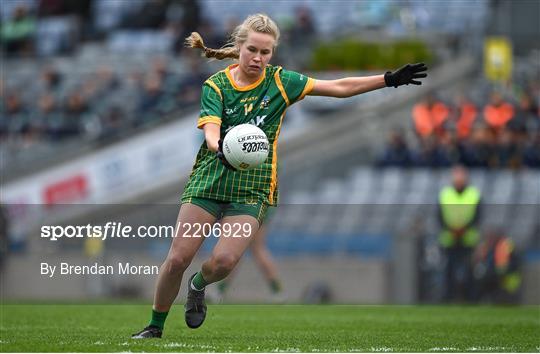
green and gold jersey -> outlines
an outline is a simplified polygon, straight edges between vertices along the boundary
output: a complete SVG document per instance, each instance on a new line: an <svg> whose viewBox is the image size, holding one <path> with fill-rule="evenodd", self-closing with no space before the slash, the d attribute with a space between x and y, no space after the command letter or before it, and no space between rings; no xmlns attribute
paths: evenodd
<svg viewBox="0 0 540 354"><path fill-rule="evenodd" d="M232 127L245 123L254 124L263 130L268 137L270 148L267 160L260 167L246 171L232 171L225 168L203 141L191 174L183 193L182 202L189 202L193 197L214 199L219 201L251 204L262 200L270 205L276 205L278 196L277 167L277 144L283 117L288 106L304 98L313 88L315 80L298 73L285 70L278 66L268 65L258 81L248 86L238 87L232 78L230 69L239 64L234 64L210 77L204 84L202 90L200 115L197 126L201 128L208 122L219 124L222 138Z"/></svg>

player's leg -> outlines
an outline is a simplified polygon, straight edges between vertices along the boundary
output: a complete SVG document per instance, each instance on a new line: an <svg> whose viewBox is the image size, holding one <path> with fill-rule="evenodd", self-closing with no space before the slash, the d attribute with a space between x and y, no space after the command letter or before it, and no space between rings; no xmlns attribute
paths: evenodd
<svg viewBox="0 0 540 354"><path fill-rule="evenodd" d="M182 277L185 270L189 265L204 240L202 233L202 228L194 225L213 224L216 219L215 215L195 204L183 204L179 214L177 225L176 236L173 240L168 255L160 269L154 300L154 309L160 311L168 311L172 304L178 293Z"/></svg>
<svg viewBox="0 0 540 354"><path fill-rule="evenodd" d="M269 285L271 291L274 296L278 296L281 291L281 284L278 275L277 268L267 247L266 246L266 233L267 227L263 224L259 229L257 233L254 237L250 248L254 258Z"/></svg>
<svg viewBox="0 0 540 354"><path fill-rule="evenodd" d="M202 269L202 276L207 283L212 283L222 280L230 274L252 241L259 227L257 220L251 216L247 215L239 215L226 217L221 221L222 228L229 228L233 229L237 224L239 231L240 227L245 231L240 231L238 237L235 236L221 237L214 248L210 259L203 264Z"/></svg>
<svg viewBox="0 0 540 354"><path fill-rule="evenodd" d="M266 205L261 204L257 205L242 205L231 203L232 207L224 211L224 216L221 225L222 234L209 259L203 263L202 270L192 276L191 279L188 294L188 300L185 306L185 321L189 328L197 328L203 323L206 316L206 306L204 302L204 290L206 285L219 281L227 277L235 267L243 254L248 247L257 231L266 211Z"/></svg>
<svg viewBox="0 0 540 354"><path fill-rule="evenodd" d="M224 298L231 282L235 275L236 271L233 270L226 278L222 280L217 283L218 299L220 300ZM258 250L253 248L259 237L264 237L265 232L264 229L264 222L260 227L256 234L253 235L253 239L251 243L251 250L253 253L255 258L259 257L259 254L255 254ZM267 278L265 269L262 269L262 271L266 278ZM264 241L262 245L264 248Z"/></svg>
<svg viewBox="0 0 540 354"><path fill-rule="evenodd" d="M195 204L187 203L181 206L177 220L175 231L175 236L173 239L167 256L160 268L156 286L152 312L152 318L149 326L133 336L132 338L144 338L161 337L161 332L163 329L165 320L172 305L178 294L183 274L191 262L194 256L204 241L204 237L200 234L202 228L195 227L196 224L204 225L205 223L212 224L216 221L216 216L213 211Z"/></svg>
<svg viewBox="0 0 540 354"><path fill-rule="evenodd" d="M253 237L253 239L250 245L250 249L255 260L265 279L268 283L272 294L279 294L281 290L281 285L277 273L277 269L269 251L266 246L266 228L264 223ZM220 299L224 297L236 272L233 270L228 276L217 284L217 288Z"/></svg>

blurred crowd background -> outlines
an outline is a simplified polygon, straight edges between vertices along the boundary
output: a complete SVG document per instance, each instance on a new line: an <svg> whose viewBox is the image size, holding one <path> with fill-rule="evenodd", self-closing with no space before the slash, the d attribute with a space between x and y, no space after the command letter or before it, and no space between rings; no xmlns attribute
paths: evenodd
<svg viewBox="0 0 540 354"><path fill-rule="evenodd" d="M226 43L227 36L246 12L241 0L230 4L209 1L137 0L130 1L88 0L74 2L59 0L9 0L2 5L2 44L9 74L3 76L1 93L3 114L0 123L0 136L12 151L74 139L107 141L135 128L157 123L197 106L199 98L199 83L212 72L195 54L183 49L183 40L192 30L202 32L209 47L219 47ZM537 62L520 66L510 82L495 87L486 80L478 79L465 90L449 97L432 91L410 112L409 125L395 129L389 137L387 149L376 159L377 165L445 167L457 162L473 167L538 167L539 89ZM321 65L309 56L316 48L315 42L366 33L375 37L380 30L397 39L407 33L426 38L442 33L443 42L431 50L436 52L435 58L429 56L432 62L448 59L461 50L473 49L489 23L488 12L499 6L499 2L477 1L466 4L460 1L441 3L425 1L407 1L355 2L338 6L328 14L326 4L310 1L287 3L279 0L266 9L279 20L283 33L283 43L275 60L297 70L310 70ZM347 65L334 61L332 70L341 70ZM410 128L419 139L404 136ZM126 51L141 60L126 58ZM227 7L226 15L219 11L219 7ZM338 51L338 55L346 56L347 52ZM62 62L50 59L64 57ZM363 69L358 58L358 69Z"/></svg>
<svg viewBox="0 0 540 354"><path fill-rule="evenodd" d="M408 137L402 129L395 129L389 134L387 146L377 159L377 165L382 166L409 167L447 167L457 164L475 168L506 168L515 169L540 167L540 110L539 105L540 89L538 77L530 77L527 71L527 76L515 81L510 89L499 88L492 91L480 82L468 88L469 92L459 92L453 97L439 97L433 92L427 95L412 108L411 115L411 125L414 138Z"/></svg>
<svg viewBox="0 0 540 354"><path fill-rule="evenodd" d="M401 302L471 300L468 296L448 295L448 280L466 288L473 271L496 274L495 250L500 243L509 255L502 276L519 273L519 283L509 300L538 303L539 287L526 279L538 279L540 258L540 3L535 0L476 0L472 1L396 0L329 1L155 0L3 0L0 7L2 55L0 137L2 180L2 258L14 253L5 268L8 296L18 298L29 289L18 283L15 268L35 279L33 264L45 255L70 255L79 260L133 256L159 265L169 240L135 243L131 246L112 243L89 258L86 245L78 239L45 246L35 238L40 224L90 219L100 222L110 215L150 223L174 223L178 198L203 136L195 128L202 81L231 62L206 61L195 51L183 48L183 39L193 31L200 32L208 47L223 47L234 27L250 13L265 12L277 21L283 36L271 63L321 79L384 73L409 62L427 62L430 75L422 87L380 90L349 99L309 98L288 110L282 134L283 153L280 161L283 211L273 219L268 243L286 273L283 283L299 290L290 297L297 302L303 294L328 294L331 287L337 302ZM444 278L449 265L457 260L437 241L442 224L437 221L438 195L442 188L452 184L450 168L458 164L469 169L470 183L482 193L482 216L477 220L482 238L460 259L469 265ZM89 282L73 286L73 297L122 295L149 298L152 279L115 280L112 285ZM341 269L360 280L348 290L332 286L332 269ZM240 282L236 295L239 301L250 301L260 295ZM125 205L145 209L156 203L171 205L167 210L138 214ZM38 298L58 297L54 290L66 285L44 283ZM321 258L329 261L327 278L321 279ZM483 281L482 290L502 281L495 276ZM64 204L75 204L81 208L60 208ZM98 290L85 293L88 285ZM309 263L312 273L303 273Z"/></svg>

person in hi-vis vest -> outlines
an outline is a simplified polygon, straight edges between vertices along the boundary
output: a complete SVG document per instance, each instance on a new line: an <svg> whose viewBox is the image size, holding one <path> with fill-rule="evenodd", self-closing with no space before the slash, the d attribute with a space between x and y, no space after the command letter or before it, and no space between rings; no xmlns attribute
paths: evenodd
<svg viewBox="0 0 540 354"><path fill-rule="evenodd" d="M446 256L445 278L446 282L445 301L470 299L473 297L471 265L471 256L480 239L480 235L477 226L480 216L481 195L478 189L468 184L468 174L466 169L460 165L452 169L452 185L444 187L440 192L438 201L441 230L439 236L439 242Z"/></svg>

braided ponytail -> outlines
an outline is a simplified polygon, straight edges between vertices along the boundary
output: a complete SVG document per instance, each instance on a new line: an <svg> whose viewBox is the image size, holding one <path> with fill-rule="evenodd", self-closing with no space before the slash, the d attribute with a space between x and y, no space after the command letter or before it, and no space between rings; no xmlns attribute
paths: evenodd
<svg viewBox="0 0 540 354"><path fill-rule="evenodd" d="M239 57L238 49L234 46L228 45L222 48L218 49L214 49L206 47L203 40L201 36L198 32L192 32L190 36L186 38L185 43L186 47L203 49L205 58L214 58L220 60L229 58L234 59L238 59Z"/></svg>
<svg viewBox="0 0 540 354"><path fill-rule="evenodd" d="M205 58L214 58L220 60L229 58L232 59L239 59L239 48L247 39L249 31L270 34L275 38L274 50L278 43L280 35L279 29L273 20L265 14L255 14L247 17L242 24L236 27L231 36L231 40L226 45L219 49L214 49L206 47L202 37L198 32L192 32L190 36L186 38L185 43L186 47L203 49Z"/></svg>

